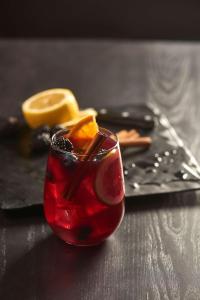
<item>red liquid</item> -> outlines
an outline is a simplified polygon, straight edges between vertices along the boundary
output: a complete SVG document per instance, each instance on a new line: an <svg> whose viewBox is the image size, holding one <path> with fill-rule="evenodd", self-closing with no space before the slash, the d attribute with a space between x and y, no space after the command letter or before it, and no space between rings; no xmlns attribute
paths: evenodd
<svg viewBox="0 0 200 300"><path fill-rule="evenodd" d="M94 245L99 243L112 234L121 222L124 212L124 187L120 152L116 145L110 154L104 155L100 155L91 161L81 161L81 159L77 159L68 153L64 154L51 150L48 159L44 193L44 206L46 219L56 234L67 243L77 245ZM75 180L77 183L77 177L80 182L69 198L69 192ZM116 142L108 138L103 148L109 147Z"/></svg>

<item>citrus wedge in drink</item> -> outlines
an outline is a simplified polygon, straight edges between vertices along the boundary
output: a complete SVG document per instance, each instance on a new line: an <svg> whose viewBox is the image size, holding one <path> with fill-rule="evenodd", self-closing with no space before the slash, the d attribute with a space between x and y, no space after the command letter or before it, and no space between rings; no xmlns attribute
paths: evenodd
<svg viewBox="0 0 200 300"><path fill-rule="evenodd" d="M123 200L124 196L124 186L122 173L121 171L122 167L120 157L117 149L114 149L106 155L103 159L101 163L97 172L95 183L95 190L100 201L101 201L108 205L115 205L119 203ZM113 178L110 181L109 178Z"/></svg>

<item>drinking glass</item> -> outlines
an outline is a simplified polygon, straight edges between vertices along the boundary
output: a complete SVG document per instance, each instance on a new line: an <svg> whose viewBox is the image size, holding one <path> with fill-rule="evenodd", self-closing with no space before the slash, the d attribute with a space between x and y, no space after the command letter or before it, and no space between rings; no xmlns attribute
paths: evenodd
<svg viewBox="0 0 200 300"><path fill-rule="evenodd" d="M44 209L46 220L57 236L69 244L80 246L87 246L99 244L113 233L118 227L122 220L124 213L124 182L121 157L118 139L116 135L107 129L100 128L100 132L105 138L100 149L91 155L83 154L61 150L54 144L58 138L67 136L67 130L61 130L54 134L52 138L47 163L44 191Z"/></svg>

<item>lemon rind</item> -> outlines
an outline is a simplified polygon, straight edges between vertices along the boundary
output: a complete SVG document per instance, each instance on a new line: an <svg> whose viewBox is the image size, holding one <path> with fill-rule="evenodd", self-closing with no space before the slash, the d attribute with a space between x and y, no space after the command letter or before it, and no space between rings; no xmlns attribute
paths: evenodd
<svg viewBox="0 0 200 300"><path fill-rule="evenodd" d="M77 107L78 109L78 104L74 95L69 89L48 89L50 90L43 91L36 94L32 96L26 100L24 102L22 105L22 110L24 113L33 114L43 114L46 112L50 112L55 110L58 109L64 105L65 105L67 99L67 105L70 101L74 102ZM46 108L38 109L36 109L30 108L30 103L39 97L46 96L53 94L55 93L59 94L57 93L63 94L63 98L58 104L54 104Z"/></svg>

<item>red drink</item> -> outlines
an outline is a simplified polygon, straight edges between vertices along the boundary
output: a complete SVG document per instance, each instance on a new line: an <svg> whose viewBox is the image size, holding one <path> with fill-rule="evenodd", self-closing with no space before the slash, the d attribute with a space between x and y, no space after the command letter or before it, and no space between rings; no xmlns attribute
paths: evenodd
<svg viewBox="0 0 200 300"><path fill-rule="evenodd" d="M66 131L62 130L55 134L52 139L51 149L48 158L44 194L44 207L46 219L53 230L58 236L69 244L78 245L93 245L98 244L114 232L121 222L124 212L124 185L121 158L118 141L114 134L102 128L101 131L105 137L100 149L90 157L80 154L77 149L71 152L61 150L54 146L54 140L58 137L66 135Z"/></svg>

